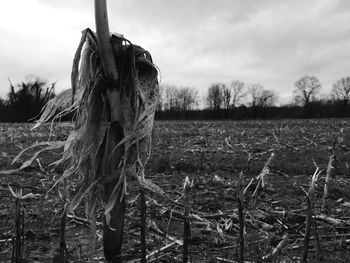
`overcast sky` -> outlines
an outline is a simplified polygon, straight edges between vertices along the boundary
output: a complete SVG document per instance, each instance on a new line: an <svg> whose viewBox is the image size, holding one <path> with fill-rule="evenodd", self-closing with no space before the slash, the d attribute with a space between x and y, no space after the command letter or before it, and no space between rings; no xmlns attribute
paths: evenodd
<svg viewBox="0 0 350 263"><path fill-rule="evenodd" d="M350 1L346 0L179 0L107 0L111 31L121 33L134 43L142 46L152 53L154 61L161 70L162 84L194 87L204 94L211 83L222 82L227 84L237 79L249 84L261 84L264 88L276 91L279 95L280 101L284 103L291 100L295 81L305 74L315 75L320 79L323 93L328 93L336 79L350 75ZM26 79L26 76L35 75L46 79L51 82L57 81L57 92L70 88L70 74L73 56L79 42L82 30L88 27L94 30L93 0L11 0L3 3L0 12L0 96L4 98L9 90L8 77L14 84Z"/></svg>

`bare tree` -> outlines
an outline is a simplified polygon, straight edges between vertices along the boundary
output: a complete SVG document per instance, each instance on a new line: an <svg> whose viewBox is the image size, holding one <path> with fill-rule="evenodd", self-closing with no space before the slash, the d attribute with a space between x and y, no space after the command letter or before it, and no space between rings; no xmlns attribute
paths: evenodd
<svg viewBox="0 0 350 263"><path fill-rule="evenodd" d="M207 100L209 108L217 111L221 109L223 103L224 97L224 84L220 83L216 83L211 85L208 90Z"/></svg>
<svg viewBox="0 0 350 263"><path fill-rule="evenodd" d="M259 84L253 84L248 87L248 93L250 97L251 101L252 102L250 102L253 113L253 116L256 120L258 113L259 99L261 96L263 91L263 87Z"/></svg>
<svg viewBox="0 0 350 263"><path fill-rule="evenodd" d="M250 97L251 101L250 103L253 108L259 106L259 101L262 95L264 89L263 88L260 84L253 84L248 87L248 93Z"/></svg>
<svg viewBox="0 0 350 263"><path fill-rule="evenodd" d="M182 87L178 89L176 101L178 102L179 109L184 111L193 110L198 104L198 91L193 88L187 87Z"/></svg>
<svg viewBox="0 0 350 263"><path fill-rule="evenodd" d="M295 88L294 92L295 100L297 104L301 104L304 108L304 113L305 117L309 118L313 116L313 107L311 103L311 102L315 100L321 89L321 85L319 80L318 78L314 76L310 76L306 75L295 82Z"/></svg>
<svg viewBox="0 0 350 263"><path fill-rule="evenodd" d="M165 86L164 89L164 109L169 110L180 110L184 111L189 110L193 110L198 104L198 91L193 88L188 87L184 87L178 88L174 86Z"/></svg>
<svg viewBox="0 0 350 263"><path fill-rule="evenodd" d="M277 101L278 98L275 92L271 90L262 89L261 93L258 98L258 106L263 107L269 107L274 106Z"/></svg>
<svg viewBox="0 0 350 263"><path fill-rule="evenodd" d="M342 101L343 105L343 109L344 111L346 107L349 102L350 98L350 77L344 77L346 78L342 78L339 80L333 85L332 94L337 100Z"/></svg>
<svg viewBox="0 0 350 263"><path fill-rule="evenodd" d="M164 92L164 109L167 110L175 110L177 105L176 106L177 89L175 86L171 85L166 85L168 86L163 86Z"/></svg>
<svg viewBox="0 0 350 263"><path fill-rule="evenodd" d="M316 96L319 92L321 88L321 86L320 82L318 78L314 76L310 76L306 75L295 82L295 88L294 93L296 102L301 104L306 107L314 100Z"/></svg>
<svg viewBox="0 0 350 263"><path fill-rule="evenodd" d="M231 99L232 95L231 88L226 86L227 85L223 84L223 106L225 109L229 109L231 105Z"/></svg>
<svg viewBox="0 0 350 263"><path fill-rule="evenodd" d="M245 97L247 93L246 92L244 83L238 80L233 80L231 84L232 98L232 104L231 104L234 108L239 102L239 101Z"/></svg>
<svg viewBox="0 0 350 263"><path fill-rule="evenodd" d="M247 91L250 96L251 100L251 102L250 102L253 112L254 118L257 118L258 113L258 109L262 107L269 107L273 106L277 102L277 98L278 98L275 92L271 90L264 89L260 84L253 84L248 87Z"/></svg>

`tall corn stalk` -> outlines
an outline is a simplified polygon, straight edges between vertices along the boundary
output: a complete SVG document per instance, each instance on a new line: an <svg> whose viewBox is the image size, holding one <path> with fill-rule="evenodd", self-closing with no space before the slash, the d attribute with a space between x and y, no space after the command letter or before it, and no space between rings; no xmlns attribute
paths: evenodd
<svg viewBox="0 0 350 263"><path fill-rule="evenodd" d="M67 113L76 112L75 127L66 141L46 142L37 144L22 151L15 159L16 161L26 150L38 147L42 148L23 164L21 168L29 166L42 151L64 148L62 158L52 164L62 164L66 167L63 175L55 183L52 188L63 182L78 181L77 194L71 199L67 200L66 213L71 213L84 199L86 216L90 221L94 222L96 204L100 195L105 209L104 232L104 253L108 262L122 262L121 250L124 225L126 176L135 176L142 187L161 194L165 194L160 188L145 178L145 166L150 155L151 145L151 134L153 129L154 115L158 101L159 90L157 77L158 72L149 53L141 47L134 45L122 36L117 34L110 35L108 25L106 0L95 0L96 34L89 29L84 30L74 58L71 78L72 82L72 89L62 93L47 103L35 128L45 121L54 120Z"/></svg>
<svg viewBox="0 0 350 263"><path fill-rule="evenodd" d="M105 154L111 158L114 162L106 172L116 178L110 182L104 183L104 202L107 202L116 189L115 186L117 182L121 180L121 174L116 172L124 154L122 146L118 151L113 151L123 138L123 131L120 122L120 89L118 86L118 73L110 41L110 34L108 22L107 8L105 0L94 0L95 6L95 16L97 43L105 79L109 82L107 87L107 98L109 105L109 120L111 123L110 129L106 138L106 145ZM125 198L119 189L118 198L110 209L110 222L104 221L104 228L103 243L105 256L107 260L121 261L121 251L125 212ZM124 181L119 186L124 188Z"/></svg>

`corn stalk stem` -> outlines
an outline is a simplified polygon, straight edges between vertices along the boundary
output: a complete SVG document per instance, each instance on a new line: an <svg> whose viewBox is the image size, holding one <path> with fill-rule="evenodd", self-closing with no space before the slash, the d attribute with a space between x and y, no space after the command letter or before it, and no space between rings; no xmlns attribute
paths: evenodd
<svg viewBox="0 0 350 263"><path fill-rule="evenodd" d="M312 206L312 202L311 198L307 195L306 199L307 201L307 208L306 225L305 234L303 248L302 261L300 262L305 263L307 263L308 253L309 245L310 235L312 224L313 219L312 217L313 211Z"/></svg>
<svg viewBox="0 0 350 263"><path fill-rule="evenodd" d="M244 263L244 212L243 214L244 208L243 199L242 180L242 174L240 174L239 179L239 181L237 185L237 197L238 203L239 223L239 244L240 248L239 255L239 261L240 263Z"/></svg>
<svg viewBox="0 0 350 263"><path fill-rule="evenodd" d="M107 78L111 79L113 81L118 81L118 74L116 65L113 54L112 48L110 42L110 34L108 20L107 7L106 0L95 0L95 15L96 31L99 49L99 51L101 58L104 72Z"/></svg>
<svg viewBox="0 0 350 263"><path fill-rule="evenodd" d="M185 213L184 220L184 229L183 246L183 263L187 263L188 261L188 247L190 231L189 214L189 210L188 205L189 199L190 198L186 197Z"/></svg>
<svg viewBox="0 0 350 263"><path fill-rule="evenodd" d="M67 248L65 240L65 235L67 216L67 209L68 205L69 204L65 203L63 208L63 212L61 216L60 225L60 259L62 263L66 262L65 257L67 250Z"/></svg>
<svg viewBox="0 0 350 263"><path fill-rule="evenodd" d="M184 236L183 245L184 243L183 250L183 262L186 263L188 262L188 247L190 232L190 224L189 219L190 218L186 217L184 219Z"/></svg>
<svg viewBox="0 0 350 263"><path fill-rule="evenodd" d="M316 187L316 183L318 179L319 174L320 174L318 166L316 170L312 177L311 182L309 189L310 190L306 193L307 209L306 222L306 226L304 240L304 244L301 263L307 263L309 245L310 235L313 222L313 211L314 195Z"/></svg>
<svg viewBox="0 0 350 263"><path fill-rule="evenodd" d="M330 156L329 161L327 166L325 182L324 187L324 191L322 201L322 207L324 212L326 211L327 205L327 200L329 192L329 186L331 179L331 172L333 168L333 162L335 158L334 154Z"/></svg>
<svg viewBox="0 0 350 263"><path fill-rule="evenodd" d="M20 263L22 260L22 225L23 223L21 213L21 200L20 198L16 198L15 203L15 227L16 231L15 248L15 261L16 263Z"/></svg>
<svg viewBox="0 0 350 263"><path fill-rule="evenodd" d="M107 7L106 0L94 0L95 8L95 18L97 41L103 69L106 80L108 85L107 90L108 101L110 112L110 118L111 124L109 133L106 142L106 147L108 154L118 144L123 137L123 131L120 125L121 105L120 91L118 88L118 72L110 40L110 34L108 22ZM104 253L107 261L116 262L122 262L121 250L123 229L124 229L125 205L125 199L124 196L120 202L117 201L110 213L111 219L111 225L116 229L115 231L108 226L105 218L104 235L104 239L103 243L104 247ZM106 197L106 203L113 192L115 185L118 180L120 175L116 174L115 183L104 185L104 190ZM113 162L118 164L122 158L124 152L116 152L113 157ZM110 171L112 167L106 169Z"/></svg>
<svg viewBox="0 0 350 263"><path fill-rule="evenodd" d="M145 194L145 190L143 186L141 186L140 194L141 220L141 263L145 263L147 262L146 257L146 215L146 207Z"/></svg>
<svg viewBox="0 0 350 263"><path fill-rule="evenodd" d="M317 230L317 223L314 217L313 224L314 222L313 227L313 232L315 243L315 250L316 262L319 263L320 261L320 253L321 249L319 237Z"/></svg>
<svg viewBox="0 0 350 263"><path fill-rule="evenodd" d="M190 235L191 235L189 216L189 208L190 196L191 184L188 176L185 178L184 189L184 199L185 203L184 224L183 245L183 263L187 263L188 261L188 251Z"/></svg>
<svg viewBox="0 0 350 263"><path fill-rule="evenodd" d="M116 65L114 58L112 47L110 41L110 34L108 20L107 7L106 0L94 0L95 6L95 16L96 32L99 49L99 51L101 58L103 70L106 78L110 81L113 86L117 84L118 77L118 73ZM116 86L114 87L108 88L107 92L111 115L111 122L118 121L120 120L120 94Z"/></svg>

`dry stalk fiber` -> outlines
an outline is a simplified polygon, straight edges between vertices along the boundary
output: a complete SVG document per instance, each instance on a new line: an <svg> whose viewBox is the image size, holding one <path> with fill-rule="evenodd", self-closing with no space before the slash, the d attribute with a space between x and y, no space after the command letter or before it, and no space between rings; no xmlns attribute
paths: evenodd
<svg viewBox="0 0 350 263"><path fill-rule="evenodd" d="M335 159L335 155L333 154L329 157L329 161L327 167L325 181L324 187L324 191L322 201L322 207L324 212L326 209L326 202L328 197L329 191L329 186L331 178L331 174L333 167L333 163Z"/></svg>
<svg viewBox="0 0 350 263"><path fill-rule="evenodd" d="M316 262L319 263L320 261L320 254L321 248L318 232L317 227L317 223L315 219L315 217L314 216L313 223L313 231L315 246L315 250Z"/></svg>
<svg viewBox="0 0 350 263"><path fill-rule="evenodd" d="M105 173L105 168L108 164L113 162L111 156L105 156L106 139L111 128L111 123L109 117L109 106L106 92L110 85L114 84L104 80L100 58L97 49L96 35L89 29L85 29L77 50L72 71L72 90L64 91L46 104L39 120L33 128L37 127L41 124L50 120L55 121L58 117L71 112L76 112L76 121L74 129L66 141L45 142L34 145L24 150L18 154L14 161L18 160L23 153L32 148L36 147L41 148L34 155L22 165L22 169L31 164L41 152L63 148L63 157L52 165L64 164L66 168L62 176L56 183L62 182L64 179L73 177L79 180L79 191L70 203L68 212L73 211L87 194L96 191L101 183L106 183L113 180L113 175ZM159 92L157 76L157 69L154 65L150 54L144 49L117 35L111 35L111 43L115 54L120 54L115 59L119 74L118 84L122 94L121 105L121 125L123 129L124 137L111 151L112 154L124 146L124 156L121 162L116 165L116 170L121 176L113 195L105 205L107 215L114 203L119 192L125 190L119 187L127 175L137 176L138 182L146 188L163 195L162 190L144 177L144 167L150 155L151 135L153 127L155 110L157 105Z"/></svg>
<svg viewBox="0 0 350 263"><path fill-rule="evenodd" d="M188 176L187 175L184 182L183 191L184 198L185 204L184 225L183 250L183 263L187 263L188 261L188 251L189 241L191 234L189 216L189 204L191 187L193 186L193 180L191 184L191 182Z"/></svg>
<svg viewBox="0 0 350 263"><path fill-rule="evenodd" d="M146 227L147 229L146 222L146 218L147 208L145 198L145 190L141 185L140 190L140 210L141 218L140 222L141 226L140 228L141 248L141 263L147 263L147 259L146 258L147 254L146 245Z"/></svg>
<svg viewBox="0 0 350 263"><path fill-rule="evenodd" d="M17 160L28 150L36 150L33 156L22 165L21 169L30 166L42 152L63 149L63 157L51 164L65 166L63 174L55 183L51 189L64 182L68 183L68 190L74 185L75 195L67 200L64 213L69 214L84 200L86 216L90 222L94 222L96 204L101 195L105 211L106 224L111 231L115 231L116 226L124 227L118 223L111 224L111 212L117 203L122 203L125 198L126 176L135 176L142 187L165 196L164 192L156 185L145 178L145 167L151 151L151 137L154 121L154 115L158 102L159 90L157 77L158 72L149 53L141 47L134 45L129 41L119 35L113 34L110 39L118 74L117 82L106 78L103 71L96 36L89 28L84 31L73 62L72 75L72 89L63 92L46 104L38 122L34 127L51 120L53 126L56 119L68 113L75 113L75 126L67 140L63 141L54 141L39 143L22 151L13 161ZM117 88L120 95L120 108L118 123L113 117L109 90ZM103 190L106 185L110 185L108 194Z"/></svg>
<svg viewBox="0 0 350 263"><path fill-rule="evenodd" d="M20 191L15 192L9 184L8 187L12 195L15 199L15 230L14 232L16 233L14 242L13 243L13 247L12 262L20 263L23 259L24 237L24 210L22 202L23 200L31 198L35 198L40 195L37 194L35 195L31 193L24 195L22 193L22 189L18 190Z"/></svg>
<svg viewBox="0 0 350 263"><path fill-rule="evenodd" d="M306 263L307 261L308 256L309 242L310 238L311 228L313 224L313 213L314 195L318 178L321 172L318 167L317 167L312 177L311 182L309 189L310 190L304 194L306 194L307 208L306 225L305 229L304 244L302 258L302 263Z"/></svg>
<svg viewBox="0 0 350 263"><path fill-rule="evenodd" d="M154 124L154 117L159 98L158 71L152 60L151 54L118 34L110 34L108 23L106 0L95 0L96 34L89 29L84 30L74 58L71 77L72 89L62 93L47 103L43 109L40 119L34 128L38 127L41 123L52 120L52 128L54 120L66 114L75 112L75 127L66 141L50 142L38 144L30 148L40 147L32 157L24 163L20 169L27 167L44 151L57 150L63 148L62 158L56 161L51 165L65 165L64 173L55 183L51 189L60 183L68 184L65 191L64 209L61 223L64 232L66 215L73 211L84 199L86 216L90 222L95 222L95 211L98 197L100 197L105 211L104 238L104 251L107 261L122 260L121 249L122 236L124 225L126 177L130 175L136 177L142 189L146 188L161 195L166 195L160 188L145 178L145 166L149 158L151 149L151 135ZM76 193L73 198L69 198L69 190L74 187ZM28 148L21 152L14 160L17 160ZM95 223L90 223L92 229Z"/></svg>
<svg viewBox="0 0 350 263"><path fill-rule="evenodd" d="M241 171L237 185L236 187L237 191L238 210L239 218L239 249L240 247L239 254L239 261L240 263L244 263L244 256L245 252L244 241L244 233L245 229L244 214L244 196L242 188L242 180L243 174Z"/></svg>
<svg viewBox="0 0 350 263"><path fill-rule="evenodd" d="M23 252L24 244L24 213L22 209L22 203L20 198L16 198L15 203L15 231L16 235L15 240L15 248L14 246L15 254L15 262L18 263L22 261Z"/></svg>
<svg viewBox="0 0 350 263"><path fill-rule="evenodd" d="M269 168L270 164L274 157L274 152L272 152L269 158L265 164L262 170L258 176L256 178L258 181L257 185L253 193L252 197L254 198L257 194L261 186L261 188L264 188L265 186L265 178L269 173L270 172Z"/></svg>
<svg viewBox="0 0 350 263"><path fill-rule="evenodd" d="M289 237L288 234L285 234L282 238L282 239L274 249L268 254L262 257L263 260L267 260L270 259L276 255L281 249L287 245Z"/></svg>

